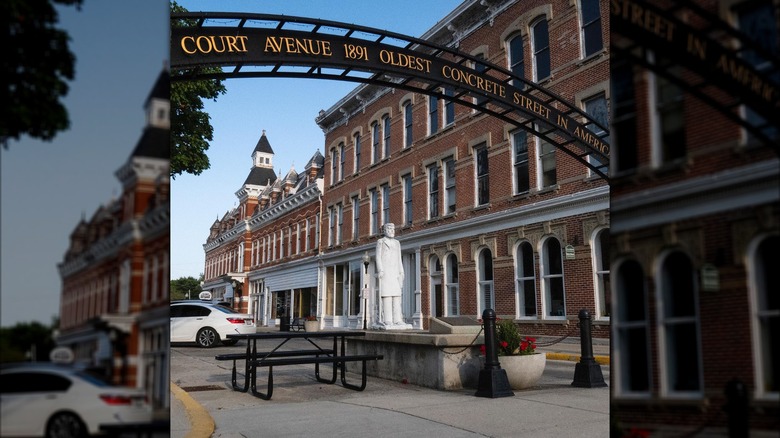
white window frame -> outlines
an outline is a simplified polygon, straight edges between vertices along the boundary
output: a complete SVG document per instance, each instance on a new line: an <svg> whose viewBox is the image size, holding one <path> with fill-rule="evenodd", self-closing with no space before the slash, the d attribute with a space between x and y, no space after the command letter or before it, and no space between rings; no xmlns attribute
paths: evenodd
<svg viewBox="0 0 780 438"><path fill-rule="evenodd" d="M491 249L487 247L481 247L476 251L477 269L477 285L478 289L477 298L477 305L478 315L482 316L482 312L486 309L485 304L490 305L495 311L495 289L494 285L495 275L495 268L491 274L492 279L490 280L485 279L486 275L486 271L482 259L484 252L486 251L490 254L491 260L493 257L493 253ZM490 301L488 304L485 295L488 288L490 291ZM492 266L495 263L491 263Z"/></svg>
<svg viewBox="0 0 780 438"><path fill-rule="evenodd" d="M514 245L513 255L515 267L514 271L515 277L515 302L516 306L515 313L517 319L535 320L539 318L536 294L537 287L536 270L536 262L534 249L532 243L526 240L520 240ZM525 282L529 280L533 282L534 305L534 315L525 315L524 309L527 305L524 298L525 286ZM523 267L523 260L520 253L521 249L524 245L530 252L532 264L530 276L525 272L520 272Z"/></svg>
<svg viewBox="0 0 780 438"><path fill-rule="evenodd" d="M591 256L594 288L595 311L594 320L610 321L611 309L607 309L608 315L603 316L606 298L610 291L606 289L606 285L605 278L610 279L610 267L608 262L606 266L602 266L602 251L606 250L602 247L599 237L602 233L609 233L609 227L597 227L592 233L590 237ZM605 248L608 252L609 248Z"/></svg>
<svg viewBox="0 0 780 438"><path fill-rule="evenodd" d="M541 305L542 315L542 319L557 320L565 320L567 312L566 301L565 274L565 270L563 254L563 246L556 236L547 236L540 241L540 260L539 262L540 268L542 307ZM563 308L563 315L550 315L552 300L551 292L552 294L551 281L560 278L563 290L563 298L562 302ZM561 253L559 257L561 263L561 274L550 274L548 242L553 239L557 240Z"/></svg>
<svg viewBox="0 0 780 438"><path fill-rule="evenodd" d="M450 266L450 260L455 260L455 266L459 265L456 253L449 253L444 256L444 262L442 265L444 271L443 275L444 291L444 302L445 315L450 316L460 316L460 311L459 278L453 278L452 270ZM458 269L458 274L459 276L460 269Z"/></svg>

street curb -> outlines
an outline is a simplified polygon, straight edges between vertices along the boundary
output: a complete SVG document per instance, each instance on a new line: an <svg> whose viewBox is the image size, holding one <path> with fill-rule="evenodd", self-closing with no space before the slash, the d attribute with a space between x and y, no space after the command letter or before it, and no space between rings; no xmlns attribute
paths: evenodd
<svg viewBox="0 0 780 438"><path fill-rule="evenodd" d="M196 401L185 391L172 382L170 382L170 390L179 401L183 404L190 423L190 430L185 438L210 438L215 429L215 423L209 412Z"/></svg>
<svg viewBox="0 0 780 438"><path fill-rule="evenodd" d="M581 356L577 354L557 353L551 352L547 352L545 357L549 360L559 360L579 362ZM610 365L610 357L601 355L593 355L596 362L602 365Z"/></svg>

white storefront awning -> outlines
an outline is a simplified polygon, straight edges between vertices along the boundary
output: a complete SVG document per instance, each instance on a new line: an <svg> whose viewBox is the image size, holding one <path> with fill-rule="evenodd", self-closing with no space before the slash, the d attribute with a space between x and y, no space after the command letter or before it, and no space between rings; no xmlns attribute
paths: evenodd
<svg viewBox="0 0 780 438"><path fill-rule="evenodd" d="M282 291L287 291L293 289L314 287L316 289L318 282L318 269L316 265L304 266L291 269L287 269L269 273L265 278L265 285L271 292Z"/></svg>

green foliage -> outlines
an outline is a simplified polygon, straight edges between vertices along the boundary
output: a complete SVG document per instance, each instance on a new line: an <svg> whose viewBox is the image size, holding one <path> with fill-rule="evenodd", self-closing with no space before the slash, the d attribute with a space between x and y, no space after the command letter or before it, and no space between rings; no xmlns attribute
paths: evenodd
<svg viewBox="0 0 780 438"><path fill-rule="evenodd" d="M58 22L58 16L54 4L81 6L82 0L3 0L0 4L0 22L7 39L2 43L2 64L0 74L5 83L0 100L0 141L6 149L10 138L18 140L24 134L47 141L52 140L58 132L67 129L70 123L67 110L60 100L70 91L66 81L74 78L75 57L68 47L69 37L66 32L55 27Z"/></svg>
<svg viewBox="0 0 780 438"><path fill-rule="evenodd" d="M0 328L0 362L14 362L31 360L30 354L34 351L36 361L48 361L50 352L56 345L53 338L53 328L44 325L38 322L31 322L29 323L19 323L12 327L6 327Z"/></svg>
<svg viewBox="0 0 780 438"><path fill-rule="evenodd" d="M203 99L210 99L215 101L219 95L226 93L226 88L219 79L204 80L182 80L175 77L190 74L195 70L199 73L221 74L221 69L217 67L199 67L195 69L171 70L171 157L170 170L172 178L186 172L194 175L198 175L210 167L209 159L206 153L213 138L213 128L210 122L210 116L203 110L204 106ZM195 26L193 20L178 20L171 25L177 27ZM171 2L171 12L188 12L176 3Z"/></svg>
<svg viewBox="0 0 780 438"><path fill-rule="evenodd" d="M498 356L509 355L521 355L534 354L536 346L535 343L535 338L525 337L521 337L517 326L513 321L507 320L499 320L496 325L496 335L498 347Z"/></svg>
<svg viewBox="0 0 780 438"><path fill-rule="evenodd" d="M183 277L175 280L171 280L170 285L170 300L175 300L186 299L189 290L191 299L196 299L201 290L200 282L201 281L191 276Z"/></svg>

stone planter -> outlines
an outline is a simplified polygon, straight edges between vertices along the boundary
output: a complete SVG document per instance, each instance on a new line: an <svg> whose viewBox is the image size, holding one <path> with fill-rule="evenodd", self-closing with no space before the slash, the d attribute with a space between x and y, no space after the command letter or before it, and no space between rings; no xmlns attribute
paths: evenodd
<svg viewBox="0 0 780 438"><path fill-rule="evenodd" d="M542 376L546 363L546 354L538 354L511 356L500 356L499 361L501 368L505 370L508 378L509 383L512 389L524 389L535 385Z"/></svg>
<svg viewBox="0 0 780 438"><path fill-rule="evenodd" d="M315 332L319 331L319 321L310 321L306 320L308 321L304 321L304 328L306 332Z"/></svg>

